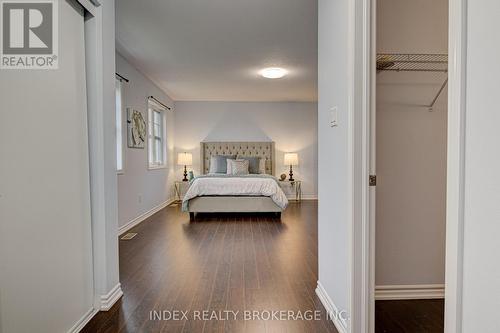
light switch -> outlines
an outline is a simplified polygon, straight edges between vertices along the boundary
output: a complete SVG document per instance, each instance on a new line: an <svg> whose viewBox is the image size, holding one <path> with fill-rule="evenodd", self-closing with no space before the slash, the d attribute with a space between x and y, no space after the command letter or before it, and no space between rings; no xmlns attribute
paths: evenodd
<svg viewBox="0 0 500 333"><path fill-rule="evenodd" d="M333 127L337 127L338 125L338 108L336 107L331 107L330 110L330 126Z"/></svg>

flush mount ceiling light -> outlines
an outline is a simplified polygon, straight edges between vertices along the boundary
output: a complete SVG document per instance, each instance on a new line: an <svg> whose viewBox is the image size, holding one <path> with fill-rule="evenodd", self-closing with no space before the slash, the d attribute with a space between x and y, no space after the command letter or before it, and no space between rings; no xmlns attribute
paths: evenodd
<svg viewBox="0 0 500 333"><path fill-rule="evenodd" d="M285 69L277 67L268 67L270 68L265 68L260 71L260 75L266 78L272 79L276 79L284 77L288 72Z"/></svg>

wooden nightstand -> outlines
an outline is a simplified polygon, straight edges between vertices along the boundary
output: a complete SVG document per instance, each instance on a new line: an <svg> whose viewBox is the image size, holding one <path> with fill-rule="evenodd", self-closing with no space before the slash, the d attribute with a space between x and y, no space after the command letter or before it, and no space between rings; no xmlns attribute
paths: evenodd
<svg viewBox="0 0 500 333"><path fill-rule="evenodd" d="M187 181L175 181L174 184L175 197L177 200L178 201L182 201L183 196L184 196L187 191L189 187L189 182Z"/></svg>
<svg viewBox="0 0 500 333"><path fill-rule="evenodd" d="M288 181L290 180L285 180L283 181L279 181L280 186L284 189L289 188L290 188L295 191L295 199L298 203L299 202L302 200L301 181L300 180Z"/></svg>

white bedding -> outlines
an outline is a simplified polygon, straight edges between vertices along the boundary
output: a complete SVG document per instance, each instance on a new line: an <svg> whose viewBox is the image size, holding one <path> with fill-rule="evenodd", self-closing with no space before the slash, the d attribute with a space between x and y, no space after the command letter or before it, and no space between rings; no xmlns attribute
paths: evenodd
<svg viewBox="0 0 500 333"><path fill-rule="evenodd" d="M238 176L216 175L210 175L198 177L193 180L183 200L183 209L186 210L188 209L189 200L199 196L263 196L270 197L276 205L284 210L288 204L288 199L279 185L276 179L272 176L259 174L260 175L252 175Z"/></svg>

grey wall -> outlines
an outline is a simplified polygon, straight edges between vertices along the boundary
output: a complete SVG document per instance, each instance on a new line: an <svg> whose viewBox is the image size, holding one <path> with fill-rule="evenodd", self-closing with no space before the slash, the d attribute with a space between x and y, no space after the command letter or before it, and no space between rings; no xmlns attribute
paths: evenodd
<svg viewBox="0 0 500 333"><path fill-rule="evenodd" d="M175 121L175 143L176 151L181 152L187 151L193 153L193 164L192 168L198 175L200 171L200 153L199 149L201 141L274 141L276 146L276 175L283 173L288 174L289 166L283 165L284 152L297 152L299 156L299 166L294 167L294 178L302 180L302 187L304 198L317 198L317 103L269 102L176 102ZM181 179L182 167L177 166L176 178Z"/></svg>
<svg viewBox="0 0 500 333"><path fill-rule="evenodd" d="M377 139L376 237L376 285L398 285L443 284L445 265L446 180L447 90L442 93L433 112L422 106L431 102L447 74L425 73L404 73L382 72L377 75L377 115L376 122ZM418 1L380 0L377 4L377 52L416 53L447 53L448 31L448 0L422 0Z"/></svg>
<svg viewBox="0 0 500 333"><path fill-rule="evenodd" d="M499 152L500 134L498 127L500 120L498 100L500 69L500 45L498 41L500 2L493 0L468 1L466 98L465 177L464 246L463 307L463 332L481 332L488 333L499 332L498 310L500 306L500 266L498 262L498 249L500 230L500 179L498 175L500 168L500 156Z"/></svg>
<svg viewBox="0 0 500 333"><path fill-rule="evenodd" d="M2 70L0 76L0 156L0 332L66 332L93 307L90 199L85 82L84 31L83 14L66 1L58 1L59 9L59 70Z"/></svg>
<svg viewBox="0 0 500 333"><path fill-rule="evenodd" d="M318 215L319 267L319 281L335 304L340 312L345 310L350 318L350 271L349 258L350 254L349 237L350 226L348 210L348 124L349 119L348 108L349 85L348 74L349 65L348 52L348 9L349 1L345 0L339 1L319 0L319 54L318 67L319 89L318 114L318 178L321 180L318 185L319 207ZM339 127L330 127L330 109L333 105L338 107Z"/></svg>
<svg viewBox="0 0 500 333"><path fill-rule="evenodd" d="M116 58L116 71L131 81L122 85L123 104L123 119L126 120L126 108L130 107L142 112L147 120L147 96L153 96L172 108L172 110L167 112L167 168L152 170L148 170L147 149L135 149L126 147L126 131L124 127L124 141L125 149L124 172L118 176L118 203L119 211L118 218L120 227L168 200L173 198L173 191L174 159L173 152L174 146L174 129L173 102L167 95L136 69L123 57L117 53Z"/></svg>

